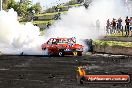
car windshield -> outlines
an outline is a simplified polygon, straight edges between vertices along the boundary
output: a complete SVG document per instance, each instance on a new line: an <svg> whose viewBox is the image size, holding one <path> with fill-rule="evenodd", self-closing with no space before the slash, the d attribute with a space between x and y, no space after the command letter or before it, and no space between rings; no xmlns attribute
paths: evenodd
<svg viewBox="0 0 132 88"><path fill-rule="evenodd" d="M48 40L47 44L72 44L76 43L76 39L70 38L50 38L52 39Z"/></svg>
<svg viewBox="0 0 132 88"><path fill-rule="evenodd" d="M66 38L68 39L54 39L54 42L59 43L63 44L62 43L64 44L71 43L76 43L70 38Z"/></svg>

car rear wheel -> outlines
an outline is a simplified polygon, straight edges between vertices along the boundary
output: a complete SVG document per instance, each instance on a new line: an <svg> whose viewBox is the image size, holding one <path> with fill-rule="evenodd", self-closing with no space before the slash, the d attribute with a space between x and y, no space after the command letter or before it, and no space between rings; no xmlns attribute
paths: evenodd
<svg viewBox="0 0 132 88"><path fill-rule="evenodd" d="M50 52L48 52L48 56L52 56L53 54Z"/></svg>
<svg viewBox="0 0 132 88"><path fill-rule="evenodd" d="M52 50L51 52L47 47L45 51L48 56L52 56L53 54Z"/></svg>

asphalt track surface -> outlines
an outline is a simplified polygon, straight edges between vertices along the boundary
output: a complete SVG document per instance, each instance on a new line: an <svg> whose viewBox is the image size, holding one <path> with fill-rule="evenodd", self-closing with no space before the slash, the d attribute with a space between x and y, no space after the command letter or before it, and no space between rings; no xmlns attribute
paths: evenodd
<svg viewBox="0 0 132 88"><path fill-rule="evenodd" d="M124 56L104 55L99 55L93 54L95 55L89 55L91 56L86 55L78 57L76 56L57 57L39 56L12 56L6 55L0 56L0 88L132 88L132 84L131 82L127 84L113 84L115 83L109 84L82 84L84 85L77 84L76 79L76 70L78 66L83 65L91 65L103 67L107 68L107 71L105 68L104 72L109 71L118 72L122 74L132 74L132 57L128 56Z"/></svg>

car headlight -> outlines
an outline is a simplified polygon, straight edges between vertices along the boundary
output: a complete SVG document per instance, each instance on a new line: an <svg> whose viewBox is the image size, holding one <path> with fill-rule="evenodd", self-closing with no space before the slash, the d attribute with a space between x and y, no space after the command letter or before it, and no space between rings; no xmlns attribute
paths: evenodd
<svg viewBox="0 0 132 88"><path fill-rule="evenodd" d="M65 51L71 51L71 49L65 49Z"/></svg>
<svg viewBox="0 0 132 88"><path fill-rule="evenodd" d="M76 51L83 51L83 48L77 48Z"/></svg>

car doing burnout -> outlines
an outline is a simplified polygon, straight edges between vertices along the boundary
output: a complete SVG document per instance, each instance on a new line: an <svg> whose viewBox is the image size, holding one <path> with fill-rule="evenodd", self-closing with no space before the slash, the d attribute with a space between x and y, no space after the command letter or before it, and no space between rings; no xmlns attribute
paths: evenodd
<svg viewBox="0 0 132 88"><path fill-rule="evenodd" d="M64 56L65 55L75 55L82 56L83 48L83 46L79 44L76 44L76 38L50 38L46 43L42 44L41 48L42 46L42 50L47 50L47 52L49 56L54 55Z"/></svg>

